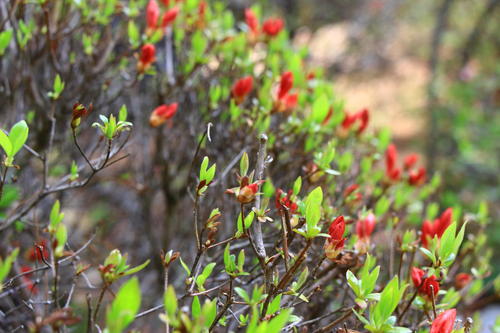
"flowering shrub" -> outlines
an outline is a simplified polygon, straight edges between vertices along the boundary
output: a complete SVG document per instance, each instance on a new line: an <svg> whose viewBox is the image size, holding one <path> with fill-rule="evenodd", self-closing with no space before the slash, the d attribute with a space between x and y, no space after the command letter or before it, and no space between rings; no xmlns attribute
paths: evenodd
<svg viewBox="0 0 500 333"><path fill-rule="evenodd" d="M427 174L412 154L402 164L386 130L373 131L369 128L370 110L345 111L341 100L321 71L307 66L307 50L292 49L283 20L265 16L257 6L237 14L246 20L239 23L221 2L186 1L68 1L13 4L0 22L5 30L0 35L3 110L6 118L0 136L3 157L0 184L0 232L2 237L0 269L0 327L5 330L62 331L75 325L90 332L159 331L159 326L177 332L234 331L261 332L299 331L379 332L471 332L473 325L467 317L483 293L491 252L485 246L486 206L473 213L463 213L459 207L440 207L433 202L440 195L440 176ZM107 201L115 215L97 214L95 208Z"/></svg>

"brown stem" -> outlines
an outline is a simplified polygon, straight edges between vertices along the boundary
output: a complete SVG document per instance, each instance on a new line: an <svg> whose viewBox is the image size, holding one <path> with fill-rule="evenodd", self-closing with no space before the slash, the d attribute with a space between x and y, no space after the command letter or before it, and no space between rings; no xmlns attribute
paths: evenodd
<svg viewBox="0 0 500 333"><path fill-rule="evenodd" d="M108 287L108 285L106 282L103 287L101 289L96 306L92 319L93 322L96 323L99 310L103 300L104 295Z"/></svg>
<svg viewBox="0 0 500 333"><path fill-rule="evenodd" d="M208 332L212 332L221 318L229 308L233 302L232 296L233 290L233 279L231 276L229 284L229 290L227 296L226 302L224 306L221 310L217 315L215 319L211 325Z"/></svg>

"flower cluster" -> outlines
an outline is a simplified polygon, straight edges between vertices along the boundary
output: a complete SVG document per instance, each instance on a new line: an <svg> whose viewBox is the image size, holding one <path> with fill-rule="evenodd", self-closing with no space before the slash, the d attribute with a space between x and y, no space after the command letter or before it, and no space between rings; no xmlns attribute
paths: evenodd
<svg viewBox="0 0 500 333"><path fill-rule="evenodd" d="M278 18L267 18L262 25L262 31L266 38L271 38L276 36L282 31L284 27L284 23L282 19ZM261 31L259 25L259 21L257 17L254 12L250 9L245 9L245 20L247 25L249 29L249 36L252 41L256 41L260 35Z"/></svg>
<svg viewBox="0 0 500 333"><path fill-rule="evenodd" d="M439 283L435 275L431 275L430 277L426 277L425 271L414 266L411 271L411 276L414 286L418 289L418 293L423 296L430 300L435 297L436 297L439 291L440 287Z"/></svg>
<svg viewBox="0 0 500 333"><path fill-rule="evenodd" d="M160 20L161 13L160 8L156 0L150 0L146 8L146 23L147 27L146 34L149 36L153 34L159 29L163 29L172 24L172 23L176 18L179 12L179 8L175 6L166 10ZM170 6L164 2L165 7Z"/></svg>
<svg viewBox="0 0 500 333"><path fill-rule="evenodd" d="M416 154L409 154L404 160L404 171L407 172L407 180L410 185L414 186L418 186L423 184L426 180L426 175L427 173L425 167L420 167L417 169L415 169L415 164L419 161L419 156ZM386 152L386 175L387 179L393 182L398 182L401 176L402 170L397 165L398 154L396 146L394 144L390 144Z"/></svg>
<svg viewBox="0 0 500 333"><path fill-rule="evenodd" d="M356 132L358 135L362 134L368 126L369 122L369 112L366 108L351 114L345 111L345 116L341 126L343 133L348 133L352 129L357 127Z"/></svg>
<svg viewBox="0 0 500 333"><path fill-rule="evenodd" d="M246 98L248 94L252 91L253 85L253 77L251 76L247 76L245 77L240 79L235 82L232 87L231 92L236 104L241 104Z"/></svg>

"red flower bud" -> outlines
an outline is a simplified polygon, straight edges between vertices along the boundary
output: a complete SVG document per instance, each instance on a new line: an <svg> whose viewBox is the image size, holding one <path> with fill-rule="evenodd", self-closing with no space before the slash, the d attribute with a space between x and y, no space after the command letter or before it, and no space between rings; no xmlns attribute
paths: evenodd
<svg viewBox="0 0 500 333"><path fill-rule="evenodd" d="M246 97L251 91L253 87L253 77L249 76L245 76L247 77L242 78L235 82L232 88L232 94L235 99L237 104L240 104Z"/></svg>
<svg viewBox="0 0 500 333"><path fill-rule="evenodd" d="M414 285L418 290L419 294L431 298L434 293L434 298L438 293L440 288L439 283L434 275L429 277L425 277L425 272L419 268L413 267L411 271L411 277Z"/></svg>
<svg viewBox="0 0 500 333"><path fill-rule="evenodd" d="M37 294L38 290L31 278L31 273L22 276L21 279L23 283L23 285L30 293ZM32 268L26 265L21 265L20 268L21 273L26 273L32 271Z"/></svg>
<svg viewBox="0 0 500 333"><path fill-rule="evenodd" d="M258 24L259 26L258 20L254 12L250 9L246 9L245 12L245 20L252 34L257 35L258 35L259 31L259 29Z"/></svg>
<svg viewBox="0 0 500 333"><path fill-rule="evenodd" d="M365 218L358 221L356 225L356 232L357 236L361 239L369 239L375 227L376 222L376 218L374 214L373 213L369 213Z"/></svg>
<svg viewBox="0 0 500 333"><path fill-rule="evenodd" d="M343 235L345 231L345 221L343 216L338 216L331 224L329 228L328 233L330 237L325 242L324 247L325 255L330 259L335 259L344 247L345 239Z"/></svg>
<svg viewBox="0 0 500 333"><path fill-rule="evenodd" d="M294 94L289 94L287 95L283 98L285 110L290 110L296 107L296 106L298 102L298 94L296 93Z"/></svg>
<svg viewBox="0 0 500 333"><path fill-rule="evenodd" d="M413 153L409 155L404 159L404 169L407 170L411 169L418 161L419 159L419 155L414 153Z"/></svg>
<svg viewBox="0 0 500 333"><path fill-rule="evenodd" d="M366 129L368 127L369 119L369 113L368 109L364 109L362 110L356 114L357 119L359 119L360 123L357 133L358 133L358 135L363 133Z"/></svg>
<svg viewBox="0 0 500 333"><path fill-rule="evenodd" d="M141 49L141 53L139 58L138 67L138 71L141 73L148 69L155 60L155 46L152 44L145 44Z"/></svg>
<svg viewBox="0 0 500 333"><path fill-rule="evenodd" d="M280 83L278 91L278 99L281 99L285 97L292 88L293 87L294 77L292 72L288 71L284 73L283 73L281 77Z"/></svg>
<svg viewBox="0 0 500 333"><path fill-rule="evenodd" d="M177 111L178 106L177 102L169 105L162 105L155 108L151 114L150 119L150 125L153 127L157 127L161 125L166 121L174 116Z"/></svg>
<svg viewBox="0 0 500 333"><path fill-rule="evenodd" d="M456 311L455 309L451 309L443 312L438 315L434 320L431 327L430 332L431 333L452 333L455 322L456 316Z"/></svg>
<svg viewBox="0 0 500 333"><path fill-rule="evenodd" d="M424 167L420 167L419 169L415 171L411 171L409 174L408 183L413 186L418 186L423 184L424 182L425 184L426 176L426 170Z"/></svg>
<svg viewBox="0 0 500 333"><path fill-rule="evenodd" d="M472 280L472 276L470 274L464 273L460 273L456 275L455 280L455 286L457 290L460 290L467 286Z"/></svg>
<svg viewBox="0 0 500 333"><path fill-rule="evenodd" d="M156 29L157 27L160 12L158 4L155 0L150 0L146 8L146 23L148 28L151 29Z"/></svg>
<svg viewBox="0 0 500 333"><path fill-rule="evenodd" d="M165 12L162 19L162 28L164 28L170 25L176 18L178 14L179 10L179 8L177 7L173 7Z"/></svg>
<svg viewBox="0 0 500 333"><path fill-rule="evenodd" d="M264 22L262 27L263 31L267 36L272 37L273 37L279 34L283 28L284 27L284 23L282 19L276 18L269 18Z"/></svg>
<svg viewBox="0 0 500 333"><path fill-rule="evenodd" d="M390 144L386 152L386 169L388 170L392 170L396 167L397 157L397 150L394 144Z"/></svg>

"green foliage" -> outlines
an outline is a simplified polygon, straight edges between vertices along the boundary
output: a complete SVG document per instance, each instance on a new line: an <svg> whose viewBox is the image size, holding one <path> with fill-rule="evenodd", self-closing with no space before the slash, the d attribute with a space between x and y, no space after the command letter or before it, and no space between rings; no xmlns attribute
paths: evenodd
<svg viewBox="0 0 500 333"><path fill-rule="evenodd" d="M119 120L117 121L113 113L108 119L105 115L100 115L99 117L102 123L94 122L91 127L95 127L99 128L103 136L110 140L114 139L118 134L124 131L128 131L132 128L132 123L130 122Z"/></svg>
<svg viewBox="0 0 500 333"><path fill-rule="evenodd" d="M101 272L102 276L106 283L110 284L122 277L133 274L138 272L148 265L150 261L149 259L140 265L132 268L127 264L128 255L126 254L122 256L121 252L117 249L113 249L110 253L104 262L104 267L108 269Z"/></svg>
<svg viewBox="0 0 500 333"><path fill-rule="evenodd" d="M29 129L27 123L23 120L18 122L11 127L10 132L6 135L0 128L0 145L3 149L6 156L4 163L6 167L12 166L13 161L15 156L24 145L28 137Z"/></svg>
<svg viewBox="0 0 500 333"><path fill-rule="evenodd" d="M106 311L106 327L105 332L112 333L121 333L132 323L140 307L141 301L141 292L139 282L137 278L133 277L121 286L113 301Z"/></svg>
<svg viewBox="0 0 500 333"><path fill-rule="evenodd" d="M12 29L8 29L1 32L0 33L0 56L4 55L5 51L7 48L8 47L13 35L13 33Z"/></svg>
<svg viewBox="0 0 500 333"><path fill-rule="evenodd" d="M59 98L61 94L64 89L65 84L61 79L61 77L57 74L54 80L53 87L53 91L48 93L48 96L55 100L59 99Z"/></svg>
<svg viewBox="0 0 500 333"><path fill-rule="evenodd" d="M2 291L3 287L2 282L8 275L11 269L12 265L15 261L19 253L19 248L15 248L5 259L0 258L0 292Z"/></svg>

